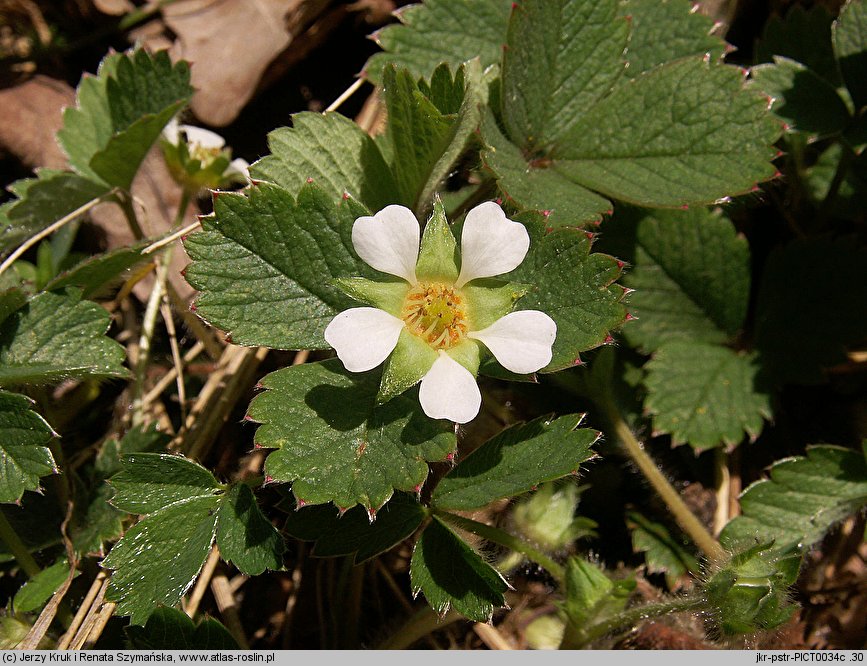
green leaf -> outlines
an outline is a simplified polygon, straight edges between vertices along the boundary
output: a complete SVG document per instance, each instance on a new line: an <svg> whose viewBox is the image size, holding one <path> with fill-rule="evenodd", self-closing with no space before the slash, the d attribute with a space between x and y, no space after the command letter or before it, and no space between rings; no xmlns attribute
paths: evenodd
<svg viewBox="0 0 867 666"><path fill-rule="evenodd" d="M756 62L771 62L776 54L799 62L818 74L836 87L841 83L840 72L832 46L831 31L833 16L820 4L806 10L802 5L794 5L783 18L773 17L766 24L765 31L756 48Z"/></svg>
<svg viewBox="0 0 867 666"><path fill-rule="evenodd" d="M158 607L143 626L130 625L124 628L129 642L129 648L137 650L238 650L239 646L227 629L219 622L212 618L205 618L197 624L182 611L169 607Z"/></svg>
<svg viewBox="0 0 867 666"><path fill-rule="evenodd" d="M520 148L508 140L499 128L492 112L488 110L482 121L482 133L486 147L482 152L483 164L495 175L500 191L520 209L545 211L547 225L551 227L566 225L581 225L599 222L604 214L614 212L610 201L571 181L555 170L546 166L544 160L528 162Z"/></svg>
<svg viewBox="0 0 867 666"><path fill-rule="evenodd" d="M763 418L771 419L769 395L758 380L759 368L754 354L737 353L727 348L703 342L673 341L659 347L647 367L646 385L648 392L645 407L653 416L654 430L671 434L673 444L688 442L693 448L700 450L723 445L734 446L742 440L745 431L753 438L757 437L763 426Z"/></svg>
<svg viewBox="0 0 867 666"><path fill-rule="evenodd" d="M456 158L473 127L456 128L457 122L455 115L442 113L421 91L409 71L405 69L398 70L391 66L385 68L383 82L388 119L388 137L392 146L390 167L397 183L397 196L392 198L416 210L429 207L433 202L422 200L422 195L431 196L438 182L447 175L452 160ZM467 111L478 117L479 113L474 103L468 103ZM453 141L460 142L461 146L450 146Z"/></svg>
<svg viewBox="0 0 867 666"><path fill-rule="evenodd" d="M504 52L502 78L503 120L509 137L528 154L535 154L560 144L585 112L609 91L625 70L623 57L630 29L626 20L618 19L618 0L525 0L513 11L508 30L508 47Z"/></svg>
<svg viewBox="0 0 867 666"><path fill-rule="evenodd" d="M867 251L848 238L831 239L822 237L797 240L772 252L765 267L757 304L755 342L763 368L770 378L779 383L815 384L824 380L823 368L845 361L845 346L859 342L867 333L867 311L858 305L867 302L867 282L863 268L867 259Z"/></svg>
<svg viewBox="0 0 867 666"><path fill-rule="evenodd" d="M359 505L341 514L332 505L320 505L305 507L292 512L287 519L284 530L293 537L307 541L315 541L312 554L318 557L328 557L353 554L356 565L390 549L413 534L426 516L426 510L412 494L396 493L375 515L375 520L371 522L369 513Z"/></svg>
<svg viewBox="0 0 867 666"><path fill-rule="evenodd" d="M765 100L753 91L745 90L742 72L735 67L709 64L700 58L687 58L660 66L618 87L583 114L559 146L552 150L553 167L570 180L608 196L646 206L669 207L711 203L725 196L749 192L757 182L772 177L776 169L770 162L777 154L772 144L780 134L778 124L767 111Z"/></svg>
<svg viewBox="0 0 867 666"><path fill-rule="evenodd" d="M57 590L66 580L69 574L70 567L66 558L61 558L52 565L44 569L27 581L16 593L13 600L13 606L16 613L25 613L37 611L44 606ZM74 575L78 576L81 572L76 571Z"/></svg>
<svg viewBox="0 0 867 666"><path fill-rule="evenodd" d="M384 68L390 64L409 68L414 76L428 78L442 62L456 68L465 61L478 57L483 68L499 63L512 4L511 0L429 0L424 3L403 8L397 15L401 23L387 26L373 37L386 52L376 54L369 59L364 68L364 76L375 83L381 83Z"/></svg>
<svg viewBox="0 0 867 666"><path fill-rule="evenodd" d="M64 126L58 133L58 139L69 158L70 164L77 173L89 179L128 189L141 162L167 122L186 104L193 92L190 83L189 65L182 61L172 65L167 52L159 52L152 56L141 48L129 54L115 54L104 59L96 77L84 77L78 89L76 107L67 109L64 115Z"/></svg>
<svg viewBox="0 0 867 666"><path fill-rule="evenodd" d="M104 568L114 570L105 599L117 603L116 614L130 617L131 624L143 624L158 605L174 606L195 579L207 556L213 539L220 499L213 495L195 496L170 504L146 517L131 527L101 563Z"/></svg>
<svg viewBox="0 0 867 666"><path fill-rule="evenodd" d="M102 293L108 285L121 279L124 272L140 263L150 260L151 256L140 253L149 243L142 242L87 258L54 278L44 287L44 291L53 291L73 287L81 289L83 298L89 298Z"/></svg>
<svg viewBox="0 0 867 666"><path fill-rule="evenodd" d="M0 252L10 250L62 218L90 202L107 194L109 188L105 185L71 173L47 169L39 169L36 178L17 182L12 187L18 198L5 212L10 225L0 229Z"/></svg>
<svg viewBox="0 0 867 666"><path fill-rule="evenodd" d="M629 18L632 28L626 58L629 64L626 75L633 78L654 67L684 57L709 54L710 61L720 61L728 49L728 45L720 38L712 33L715 27L713 19L694 10L686 0L622 0L620 12Z"/></svg>
<svg viewBox="0 0 867 666"><path fill-rule="evenodd" d="M331 281L335 278L367 276L373 272L353 253L350 230L356 218L367 212L351 199L336 204L328 194L314 185L305 185L296 199L279 186L263 183L242 193L222 193L215 199L215 215L203 219L203 232L190 235L184 244L193 262L186 268L186 279L201 292L195 304L198 314L215 326L229 332L235 344L285 349L326 349L323 330L336 314L353 306L353 302Z"/></svg>
<svg viewBox="0 0 867 666"><path fill-rule="evenodd" d="M720 535L721 542L728 548L734 548L737 544L753 542L758 534L763 539L774 539L773 552L781 552L796 548L806 548L820 540L834 524L859 511L867 504L867 463L862 452L826 445L807 448L807 455L786 459L775 463L770 470L770 478L756 482L746 489L740 499L742 514L728 523Z"/></svg>
<svg viewBox="0 0 867 666"><path fill-rule="evenodd" d="M486 442L450 471L437 485L431 497L431 505L440 509L465 510L483 507L496 500L528 492L540 484L577 472L581 464L595 456L590 448L600 435L596 430L577 429L584 415L569 415L552 420L548 417L541 417L529 423L508 428Z"/></svg>
<svg viewBox="0 0 867 666"><path fill-rule="evenodd" d="M691 340L705 342L724 342L736 334L744 324L750 292L750 258L747 240L737 235L734 225L723 215L701 208L684 211L645 211L621 208L615 218L603 226L602 242L605 249L615 252L632 263L633 267L623 279L624 284L636 292L630 296L630 311L637 318L623 329L629 343L649 353L671 340Z"/></svg>
<svg viewBox="0 0 867 666"><path fill-rule="evenodd" d="M56 436L52 428L41 416L31 409L34 403L26 396L0 391L0 503L19 502L25 490L39 490L39 478L47 475L59 473L51 452L47 445Z"/></svg>
<svg viewBox="0 0 867 666"><path fill-rule="evenodd" d="M190 499L205 497L213 497L222 487L207 469L183 457L169 454L143 453L136 453L121 458L122 471L112 477L110 482L116 493L112 499L112 505L124 511L135 514L150 514L178 502Z"/></svg>
<svg viewBox="0 0 867 666"><path fill-rule="evenodd" d="M298 193L310 178L336 201L346 192L372 210L378 210L396 201L397 187L393 176L374 140L353 121L337 113L321 113L303 112L292 116L292 128L279 128L268 134L268 143L271 153L251 166L251 176L275 183L292 193Z"/></svg>
<svg viewBox="0 0 867 666"><path fill-rule="evenodd" d="M833 26L833 46L843 78L857 108L867 107L867 82L864 77L867 70L867 4L862 0L850 0L843 7Z"/></svg>
<svg viewBox="0 0 867 666"><path fill-rule="evenodd" d="M582 231L563 228L543 236L537 224L530 224L531 245L527 256L519 268L504 277L510 281L533 286L517 303L516 310L539 310L549 315L557 325L557 334L553 347L553 361L541 372L552 372L573 366L582 352L601 345L612 330L625 320L626 312L622 303L623 289L613 283L621 274L621 267L615 259L607 255L590 252L591 242Z"/></svg>
<svg viewBox="0 0 867 666"><path fill-rule="evenodd" d="M757 66L752 69L752 82L761 90L772 98L771 110L780 118L789 124L792 130L822 135L836 134L844 130L850 119L849 110L833 85L800 63L780 56L774 56L774 64L766 64Z"/></svg>
<svg viewBox="0 0 867 666"><path fill-rule="evenodd" d="M413 551L410 568L410 580L414 594L423 593L428 603L438 614L443 615L451 608L473 621L490 622L494 609L505 605L504 592L509 586L496 570L489 565L466 543L435 516L422 534Z"/></svg>
<svg viewBox="0 0 867 666"><path fill-rule="evenodd" d="M674 589L679 579L688 573L699 574L701 569L698 561L687 548L686 544L677 541L663 524L652 521L634 510L627 513L634 551L644 553L648 573L664 573L669 589Z"/></svg>
<svg viewBox="0 0 867 666"><path fill-rule="evenodd" d="M258 575L267 570L274 570L282 568L285 547L281 535L263 514L257 504L252 490L246 484L240 483L233 486L222 500L217 523L217 544L224 560L232 562L242 573L249 575Z"/></svg>
<svg viewBox="0 0 867 666"><path fill-rule="evenodd" d="M76 292L72 290L63 293L43 293L34 297L4 320L0 326L0 387L28 383L50 383L69 378L96 378L125 377L129 372L121 365L126 354L122 346L104 335L110 324L110 316L103 308L92 302L79 300Z"/></svg>
<svg viewBox="0 0 867 666"><path fill-rule="evenodd" d="M570 557L566 566L566 583L565 588L566 600L564 608L571 624L578 628L590 622L597 622L624 609L636 584L633 578L613 580L597 565L577 557Z"/></svg>
<svg viewBox="0 0 867 666"><path fill-rule="evenodd" d="M262 424L254 438L258 446L278 449L266 458L265 471L274 480L293 483L293 494L303 503L317 504L333 501L337 507L348 508L360 503L369 510L381 507L396 490L414 491L424 483L428 473L427 461L442 460L455 449L456 441L451 424L426 418L419 405L415 391L399 396L382 405L377 404L380 377L378 372L349 373L335 360L284 368L265 377L260 383L266 390L250 403L249 418Z"/></svg>
<svg viewBox="0 0 867 666"><path fill-rule="evenodd" d="M830 211L833 216L856 221L867 206L867 157L863 154L854 159L831 205ZM824 150L813 165L808 169L805 184L813 201L817 208L826 200L837 171L844 156L844 147L839 143L833 143Z"/></svg>

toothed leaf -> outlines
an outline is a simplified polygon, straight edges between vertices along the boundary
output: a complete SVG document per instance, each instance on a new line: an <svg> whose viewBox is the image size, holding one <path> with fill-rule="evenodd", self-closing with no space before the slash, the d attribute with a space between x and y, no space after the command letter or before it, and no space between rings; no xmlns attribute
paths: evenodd
<svg viewBox="0 0 867 666"><path fill-rule="evenodd" d="M489 622L495 609L505 605L504 593L509 587L498 572L489 565L466 543L446 525L435 517L422 534L413 551L410 568L410 579L414 594L421 592L435 613L443 614L451 608L473 621Z"/></svg>
<svg viewBox="0 0 867 666"><path fill-rule="evenodd" d="M182 611L168 607L159 607L148 619L143 627L131 625L124 628L130 648L137 650L238 650L239 646L227 629L217 620L207 617L196 623Z"/></svg>
<svg viewBox="0 0 867 666"><path fill-rule="evenodd" d="M796 4L782 17L773 17L767 21L764 33L756 45L756 58L758 62L772 62L775 55L785 57L798 62L815 72L836 87L841 83L840 74L832 44L832 34L831 29L833 17L824 6L818 5L808 9Z"/></svg>
<svg viewBox="0 0 867 666"><path fill-rule="evenodd" d="M687 544L677 541L663 524L649 520L639 512L631 511L626 514L631 531L633 550L644 554L648 573L663 573L670 589L675 588L678 580L688 573L699 574L701 569L697 560L689 550Z"/></svg>
<svg viewBox="0 0 867 666"><path fill-rule="evenodd" d="M763 418L771 418L769 396L758 380L759 368L754 354L739 354L727 348L702 342L673 341L660 346L647 366L646 384L648 392L645 407L652 415L655 430L671 434L673 444L689 443L693 448L700 450L723 445L734 446L742 440L745 432L754 437L760 433L763 426Z"/></svg>
<svg viewBox="0 0 867 666"><path fill-rule="evenodd" d="M865 75L867 71L867 4L862 0L850 0L843 7L833 26L834 51L839 63L839 68L857 109L867 106L867 81Z"/></svg>
<svg viewBox="0 0 867 666"><path fill-rule="evenodd" d="M0 391L0 503L19 502L25 490L39 490L39 478L59 472L48 445L54 435L51 426L38 414L31 409L33 402L26 396Z"/></svg>
<svg viewBox="0 0 867 666"><path fill-rule="evenodd" d="M256 576L267 570L282 569L285 546L281 535L262 513L250 488L242 482L234 485L222 499L218 517L216 537L221 556L226 561L231 562L243 573L250 576Z"/></svg>
<svg viewBox="0 0 867 666"><path fill-rule="evenodd" d="M594 456L590 447L598 437L598 432L588 429L577 429L583 415L569 415L552 420L542 417L526 424L510 427L487 441L451 470L437 485L431 497L432 507L453 510L466 510L483 507L496 500L528 492L540 484L560 478L576 472L582 464Z"/></svg>
<svg viewBox="0 0 867 666"><path fill-rule="evenodd" d="M267 391L255 397L250 406L249 417L262 424L256 434L256 442L261 447L277 449L266 458L265 473L275 480L290 483L296 497L306 503L317 504L333 501L335 505L346 508L361 504L368 509L378 509L390 498L394 490L412 491L427 479L429 461L442 460L455 449L455 435L449 423L429 419L422 411L414 391L396 397L382 405L376 404L380 381L380 372L348 373L337 359L286 368L266 376L261 383Z"/></svg>

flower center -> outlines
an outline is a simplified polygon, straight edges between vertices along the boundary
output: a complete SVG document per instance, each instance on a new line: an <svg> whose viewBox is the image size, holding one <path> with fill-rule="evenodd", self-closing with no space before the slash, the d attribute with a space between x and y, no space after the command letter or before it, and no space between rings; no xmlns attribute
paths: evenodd
<svg viewBox="0 0 867 666"><path fill-rule="evenodd" d="M438 283L420 283L410 290L404 301L401 316L409 331L425 340L433 349L447 349L462 341L468 330L465 298L453 287Z"/></svg>
<svg viewBox="0 0 867 666"><path fill-rule="evenodd" d="M220 154L222 152L220 148L208 147L203 146L197 142L190 142L188 145L189 156L193 159L198 160L201 164L202 168L207 168Z"/></svg>

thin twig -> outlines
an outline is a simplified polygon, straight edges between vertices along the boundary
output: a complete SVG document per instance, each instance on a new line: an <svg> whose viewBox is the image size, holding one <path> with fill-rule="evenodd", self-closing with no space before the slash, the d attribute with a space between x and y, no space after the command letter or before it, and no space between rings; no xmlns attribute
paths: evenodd
<svg viewBox="0 0 867 666"><path fill-rule="evenodd" d="M197 341L184 355L181 360L181 364L180 368L176 365L169 369L166 373L148 393L144 396L143 401L145 409L166 390L175 380L178 375L183 369L183 367L195 359L204 349L204 345L201 341Z"/></svg>
<svg viewBox="0 0 867 666"><path fill-rule="evenodd" d="M190 595L189 600L184 610L189 617L194 618L204 594L210 583L220 559L219 549L214 545L211 550L197 581Z"/></svg>
<svg viewBox="0 0 867 666"><path fill-rule="evenodd" d="M504 636L492 625L476 622L473 627L474 631L490 650L512 650L514 649Z"/></svg>
<svg viewBox="0 0 867 666"><path fill-rule="evenodd" d="M110 576L106 573L96 597L90 607L76 634L68 643L67 649L80 650L90 634L96 623L103 606L105 594L109 585L110 580Z"/></svg>
<svg viewBox="0 0 867 666"><path fill-rule="evenodd" d="M332 112L336 110L358 90L360 89L365 82L365 79L359 78L352 84L325 109L324 113Z"/></svg>
<svg viewBox="0 0 867 666"><path fill-rule="evenodd" d="M100 594L107 583L108 573L104 570L100 570L81 604L68 629L58 642L57 647L58 650L65 650L69 648L70 644L84 621L93 605L94 601Z"/></svg>
<svg viewBox="0 0 867 666"><path fill-rule="evenodd" d="M164 247L196 230L201 226L201 222L197 220L197 221L153 243L142 250L140 254L146 255Z"/></svg>
<svg viewBox="0 0 867 666"><path fill-rule="evenodd" d="M114 189L108 193L102 196L89 201L65 216L61 218L27 240L6 258L0 265L0 276L21 256L28 250L42 240L85 213L98 204L102 202L110 195L114 193Z"/></svg>
<svg viewBox="0 0 867 666"><path fill-rule="evenodd" d="M183 363L177 338L173 315L166 296L164 295L160 310L168 335L173 364L176 376L176 385L178 394L178 398L182 421L186 421L186 393L183 375Z"/></svg>
<svg viewBox="0 0 867 666"><path fill-rule="evenodd" d="M236 640L242 649L250 649L246 638L235 601L226 575L221 572L213 575L210 587L226 627ZM215 545L214 550L218 551Z"/></svg>

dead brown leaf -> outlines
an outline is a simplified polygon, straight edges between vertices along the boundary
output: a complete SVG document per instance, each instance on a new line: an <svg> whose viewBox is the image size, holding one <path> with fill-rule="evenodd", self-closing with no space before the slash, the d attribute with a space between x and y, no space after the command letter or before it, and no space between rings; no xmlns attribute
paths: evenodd
<svg viewBox="0 0 867 666"><path fill-rule="evenodd" d="M62 109L74 103L74 91L66 82L38 75L18 85L0 90L0 108L4 109L0 117L0 148L19 159L26 166L32 168L39 166L62 168L66 166L66 158L55 139L55 135L62 125Z"/></svg>
<svg viewBox="0 0 867 666"><path fill-rule="evenodd" d="M192 112L205 124L213 126L224 126L232 122L253 95L261 76L271 61L289 45L292 38L284 20L288 13L303 4L305 0L187 0L166 5L163 10L163 21L178 36L172 51L173 57L186 59L192 63L192 82L196 90L191 103Z"/></svg>

